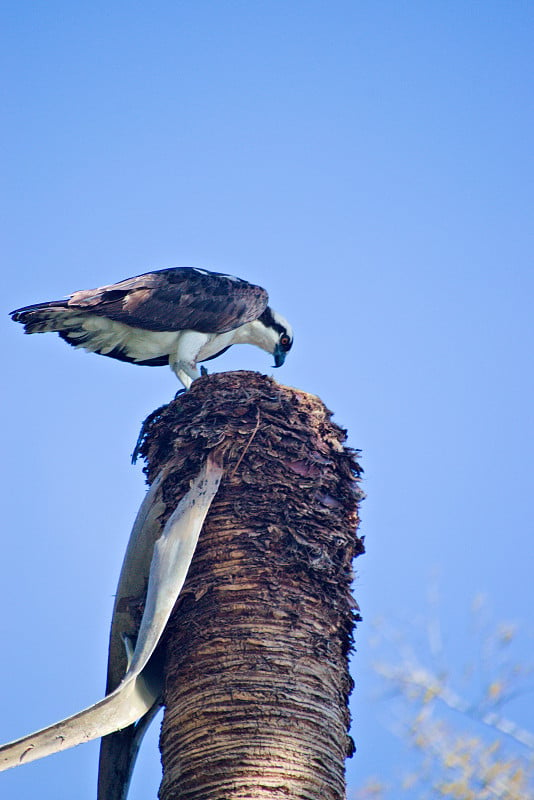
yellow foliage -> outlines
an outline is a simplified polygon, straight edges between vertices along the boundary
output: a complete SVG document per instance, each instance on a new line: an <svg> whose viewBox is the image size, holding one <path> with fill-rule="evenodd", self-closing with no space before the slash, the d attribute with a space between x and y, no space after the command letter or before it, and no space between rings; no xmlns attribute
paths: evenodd
<svg viewBox="0 0 534 800"><path fill-rule="evenodd" d="M493 700L497 699L502 695L504 688L503 682L498 681L494 681L489 684L487 691L488 696Z"/></svg>

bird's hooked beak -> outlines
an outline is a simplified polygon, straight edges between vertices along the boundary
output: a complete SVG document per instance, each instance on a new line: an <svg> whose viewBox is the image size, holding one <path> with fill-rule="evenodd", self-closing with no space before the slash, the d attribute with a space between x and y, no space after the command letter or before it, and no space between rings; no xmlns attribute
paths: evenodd
<svg viewBox="0 0 534 800"><path fill-rule="evenodd" d="M279 367L283 365L285 361L287 353L279 344L277 344L273 353L275 361L274 367Z"/></svg>

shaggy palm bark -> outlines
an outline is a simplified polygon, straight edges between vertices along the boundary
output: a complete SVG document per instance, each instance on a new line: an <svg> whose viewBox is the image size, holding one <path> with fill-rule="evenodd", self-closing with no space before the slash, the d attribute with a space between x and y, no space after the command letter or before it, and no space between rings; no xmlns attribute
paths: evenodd
<svg viewBox="0 0 534 800"><path fill-rule="evenodd" d="M196 381L190 390L147 420L141 449L149 482L164 468L169 470L163 496L170 513L212 447L222 450L226 471L202 532L186 583L169 622L162 646L166 666L165 713L160 740L164 774L159 795L161 800L261 800L268 798L340 800L345 797L344 761L352 752L347 704L352 685L347 667L357 606L350 594L352 558L364 551L356 534L359 468L353 453L342 446L346 433L330 420L331 415L318 398L278 384L255 373L219 373Z"/></svg>

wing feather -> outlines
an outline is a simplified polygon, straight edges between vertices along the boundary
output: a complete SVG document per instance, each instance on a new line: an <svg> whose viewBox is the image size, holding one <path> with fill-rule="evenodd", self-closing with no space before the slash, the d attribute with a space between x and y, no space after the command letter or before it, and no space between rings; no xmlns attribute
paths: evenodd
<svg viewBox="0 0 534 800"><path fill-rule="evenodd" d="M232 330L259 317L268 305L268 294L264 289L240 279L218 273L204 271L193 268L171 268L148 273L111 285L92 290L84 290L73 293L67 302L69 308L81 310L135 327L155 331L176 331L188 329L209 333L220 333Z"/></svg>

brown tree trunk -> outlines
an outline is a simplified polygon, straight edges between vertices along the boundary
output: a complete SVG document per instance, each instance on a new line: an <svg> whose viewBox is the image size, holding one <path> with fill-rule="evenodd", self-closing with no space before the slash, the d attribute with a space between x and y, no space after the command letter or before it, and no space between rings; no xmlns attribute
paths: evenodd
<svg viewBox="0 0 534 800"><path fill-rule="evenodd" d="M170 621L162 645L166 666L165 712L160 739L164 773L159 795L162 800L258 800L271 799L342 800L345 796L344 761L354 748L347 732L349 718L347 703L352 684L347 668L356 606L350 594L352 558L364 551L356 534L359 468L351 451L344 448L345 432L329 419L331 415L318 398L278 384L254 372L221 373L197 380L189 391L148 419L141 448L150 482L164 466L172 470L163 494L168 509L174 508L209 451L215 447L223 451L225 474L204 526L188 576Z"/></svg>

